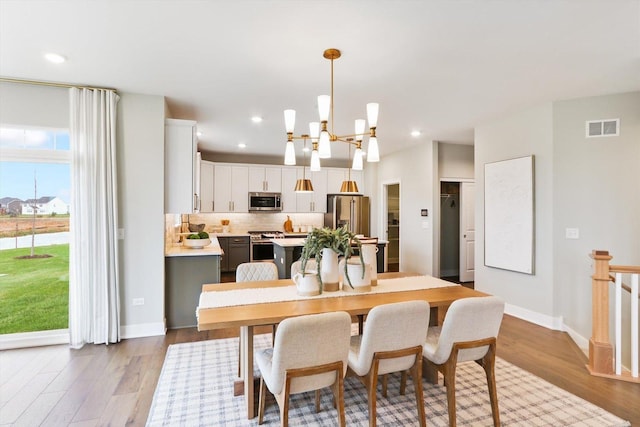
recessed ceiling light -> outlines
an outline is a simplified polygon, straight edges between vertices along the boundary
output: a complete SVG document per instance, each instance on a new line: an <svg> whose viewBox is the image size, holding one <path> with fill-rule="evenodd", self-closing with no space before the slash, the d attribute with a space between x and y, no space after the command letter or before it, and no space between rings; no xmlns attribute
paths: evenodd
<svg viewBox="0 0 640 427"><path fill-rule="evenodd" d="M415 130L411 132L411 136L416 137L420 136L421 134L421 132L417 130Z"/></svg>
<svg viewBox="0 0 640 427"><path fill-rule="evenodd" d="M53 63L58 64L63 63L66 61L66 57L62 55L55 53L46 53L44 56L47 60Z"/></svg>
<svg viewBox="0 0 640 427"><path fill-rule="evenodd" d="M244 143L240 143L236 146L238 146L238 148L242 149L246 148L246 144Z"/></svg>
<svg viewBox="0 0 640 427"><path fill-rule="evenodd" d="M254 116L251 118L252 122L257 123L261 123L263 121L262 117L258 116Z"/></svg>

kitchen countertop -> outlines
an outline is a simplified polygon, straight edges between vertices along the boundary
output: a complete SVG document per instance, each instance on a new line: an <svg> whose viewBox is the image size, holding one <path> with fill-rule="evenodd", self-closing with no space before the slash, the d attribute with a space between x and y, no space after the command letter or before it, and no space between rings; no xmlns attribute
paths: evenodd
<svg viewBox="0 0 640 427"><path fill-rule="evenodd" d="M227 233L209 233L210 236L221 237L247 237L251 236L248 233L244 232L245 233L240 232L234 233L235 232L231 232Z"/></svg>
<svg viewBox="0 0 640 427"><path fill-rule="evenodd" d="M282 247L292 247L303 246L307 238L275 238L270 240L273 244ZM388 241L379 239L377 244L388 244Z"/></svg>
<svg viewBox="0 0 640 427"><path fill-rule="evenodd" d="M180 244L176 244L170 247L166 250L165 255L167 257L194 256L220 256L224 254L219 244L215 235L210 234L211 244L200 249L195 249L184 247Z"/></svg>

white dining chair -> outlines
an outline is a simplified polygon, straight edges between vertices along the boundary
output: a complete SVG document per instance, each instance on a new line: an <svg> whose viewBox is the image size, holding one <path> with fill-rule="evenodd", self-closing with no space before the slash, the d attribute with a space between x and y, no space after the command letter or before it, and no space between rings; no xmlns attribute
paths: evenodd
<svg viewBox="0 0 640 427"><path fill-rule="evenodd" d="M289 405L289 395L316 390L316 412L319 412L319 389L332 386L340 426L345 426L344 391L343 379L346 372L349 346L351 318L347 312L330 312L326 313L289 318L282 321L277 329L274 346L256 353L256 361L261 373L258 413L258 425L263 423L267 388L273 394L280 409L281 426L286 427L288 423Z"/></svg>
<svg viewBox="0 0 640 427"><path fill-rule="evenodd" d="M429 328L426 342L423 347L423 358L428 377L437 379L438 370L443 374L447 395L449 426L456 426L455 375L457 362L476 361L485 371L489 392L494 426L499 426L500 422L495 377L495 363L496 341L504 311L504 301L497 297L475 297L456 300L450 306L445 316L442 327Z"/></svg>
<svg viewBox="0 0 640 427"><path fill-rule="evenodd" d="M236 269L236 283L255 281L265 281L278 280L278 273L277 266L272 262L250 262L239 264ZM242 368L242 345L239 343L238 352L238 376L243 377ZM272 327L272 339L274 339L277 326L274 324ZM240 338L240 342L242 342L242 335Z"/></svg>
<svg viewBox="0 0 640 427"><path fill-rule="evenodd" d="M369 420L369 426L376 426L376 404L377 382L378 376L396 372L410 371L414 385L419 425L426 426L422 384L422 354L429 323L430 311L429 304L425 301L407 301L398 303L387 304L374 307L368 314L362 335L352 336L348 360L349 370L348 375L356 375L365 386L368 392ZM402 393L404 393L404 375L403 382Z"/></svg>

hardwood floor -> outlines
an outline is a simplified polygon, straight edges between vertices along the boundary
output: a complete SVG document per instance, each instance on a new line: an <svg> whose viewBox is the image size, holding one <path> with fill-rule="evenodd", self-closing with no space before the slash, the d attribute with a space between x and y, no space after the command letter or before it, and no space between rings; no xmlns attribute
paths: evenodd
<svg viewBox="0 0 640 427"><path fill-rule="evenodd" d="M0 352L0 425L68 425L72 426L121 425L144 426L167 348L170 344L228 337L238 333L232 330L199 332L192 328L169 331L166 336L125 340L117 345L101 346L86 345L82 350L71 350L65 346L54 346L14 350ZM548 330L510 316L505 316L498 341L498 356L631 422L635 426L640 426L640 387L636 384L589 376L584 366L587 359L566 333ZM268 327L261 332L270 332Z"/></svg>

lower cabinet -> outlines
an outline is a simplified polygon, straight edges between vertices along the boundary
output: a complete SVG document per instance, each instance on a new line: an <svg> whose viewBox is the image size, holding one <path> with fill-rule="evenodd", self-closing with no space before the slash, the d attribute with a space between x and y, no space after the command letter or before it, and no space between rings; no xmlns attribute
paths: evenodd
<svg viewBox="0 0 640 427"><path fill-rule="evenodd" d="M220 271L219 264L221 256L187 256L165 257L165 310L166 324L168 328L177 328L192 327L197 325L196 312L203 283L220 283Z"/></svg>
<svg viewBox="0 0 640 427"><path fill-rule="evenodd" d="M250 260L250 239L248 236L234 237L223 237L217 236L219 244L224 253L224 254L221 258L221 272L234 272L239 264L249 262Z"/></svg>

